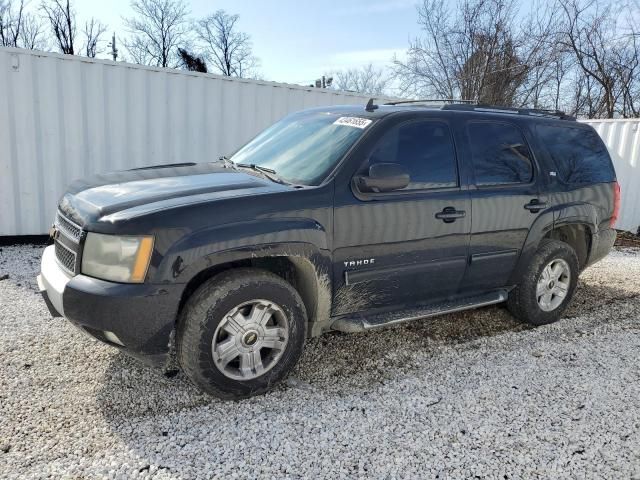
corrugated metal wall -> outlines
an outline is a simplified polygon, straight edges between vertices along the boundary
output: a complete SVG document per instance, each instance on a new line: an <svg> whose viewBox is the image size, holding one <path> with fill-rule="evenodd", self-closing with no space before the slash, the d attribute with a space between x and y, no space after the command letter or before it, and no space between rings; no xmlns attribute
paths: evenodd
<svg viewBox="0 0 640 480"><path fill-rule="evenodd" d="M265 127L291 112L322 105L366 103L367 97L347 93L260 81L255 81L141 66L9 48L0 48L0 235L46 234L53 219L57 202L66 187L73 179L97 172L156 164L215 159L222 154L229 154Z"/></svg>
<svg viewBox="0 0 640 480"><path fill-rule="evenodd" d="M636 232L640 226L640 120L622 119L612 120L587 120L583 122L594 127L606 144L615 165L618 181L621 186L621 205L620 216L616 228Z"/></svg>

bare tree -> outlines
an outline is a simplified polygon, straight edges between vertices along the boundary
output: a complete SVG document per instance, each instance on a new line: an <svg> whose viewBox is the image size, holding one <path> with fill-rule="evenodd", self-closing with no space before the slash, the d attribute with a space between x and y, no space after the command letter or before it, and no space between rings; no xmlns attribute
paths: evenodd
<svg viewBox="0 0 640 480"><path fill-rule="evenodd" d="M640 12L638 1L614 2L602 0L556 0L532 5L526 18L522 19L517 13L522 0L459 0L454 4L441 0L423 0L418 9L418 21L424 34L410 42L406 60L394 59L394 70L403 93L416 96L471 99L479 102L510 106L529 106L540 108L568 109L575 114L591 117L638 116L640 112L640 34L634 20ZM630 23L626 31L622 26L625 19Z"/></svg>
<svg viewBox="0 0 640 480"><path fill-rule="evenodd" d="M627 38L629 43L622 48L615 49L612 53L614 57L613 61L615 74L619 85L620 92L618 96L618 102L616 110L622 117L627 118L632 117L637 118L640 113L640 79L638 74L640 73L640 49L638 43L638 38L635 34Z"/></svg>
<svg viewBox="0 0 640 480"><path fill-rule="evenodd" d="M98 52L98 47L101 40L100 37L103 35L107 28L106 26L92 17L85 25L83 31L86 41L84 50L87 57L94 58Z"/></svg>
<svg viewBox="0 0 640 480"><path fill-rule="evenodd" d="M640 117L640 31L637 20L640 13L640 2L636 0L628 2L622 12L628 26L622 33L623 43L624 47L622 54L616 53L616 61L618 73L621 80L622 96L622 105L621 114L625 117Z"/></svg>
<svg viewBox="0 0 640 480"><path fill-rule="evenodd" d="M390 84L390 79L383 68L376 68L372 63L365 66L333 72L333 87L342 90L351 91L365 94L376 95L376 96L385 94Z"/></svg>
<svg viewBox="0 0 640 480"><path fill-rule="evenodd" d="M131 35L124 43L135 62L145 65L154 65L160 67L176 67L179 63L177 49L179 44L184 44L188 33L188 18L189 12L183 0L133 0L130 5L136 15L129 18L124 18L124 22Z"/></svg>
<svg viewBox="0 0 640 480"><path fill-rule="evenodd" d="M560 21L557 26L553 39L561 53L562 61L558 66L565 76L556 78L556 105L563 104L572 114L594 118L605 118L639 116L639 107L640 85L638 79L640 64L638 37L635 33L635 24L630 20L630 28L627 32L622 27L625 17L633 18L631 4L624 5L622 9L617 9L615 3L596 0L556 0Z"/></svg>
<svg viewBox="0 0 640 480"><path fill-rule="evenodd" d="M21 0L15 4L10 0L0 1L0 46L7 46L24 48L29 49L46 49L46 43L43 24L39 17L26 11L27 3L23 0Z"/></svg>
<svg viewBox="0 0 640 480"><path fill-rule="evenodd" d="M595 81L593 77L586 75L578 69L574 73L572 107L570 111L573 115L579 115L588 118L596 118L602 116L602 102L603 90L601 85Z"/></svg>
<svg viewBox="0 0 640 480"><path fill-rule="evenodd" d="M460 0L453 4L444 0L424 0L418 8L418 23L422 27L423 35L411 41L406 60L394 59L394 69L402 92L408 95L472 100L485 103L509 106L530 106L538 108L549 108L563 103L560 98L565 89L564 80L571 66L566 47L560 45L560 6L554 3L538 2L530 5L530 13L523 18L516 13L522 4L516 0Z"/></svg>
<svg viewBox="0 0 640 480"><path fill-rule="evenodd" d="M125 41L125 45L136 63L166 67L176 67L179 63L177 49L178 45L184 44L189 30L187 7L183 0L135 0L130 4L136 16L124 19L125 24L131 35L129 39Z"/></svg>
<svg viewBox="0 0 640 480"><path fill-rule="evenodd" d="M255 76L258 62L252 51L250 36L238 30L236 25L239 19L239 15L230 15L223 10L219 10L196 23L196 33L206 52L208 59L221 74L226 76L247 77Z"/></svg>
<svg viewBox="0 0 640 480"><path fill-rule="evenodd" d="M560 43L572 52L578 66L586 77L591 81L595 81L600 87L600 94L596 105L592 104L592 88L587 89L588 95L589 115L595 115L613 118L619 93L615 69L615 64L613 51L615 47L615 38L613 38L616 26L612 24L609 7L601 10L595 1L582 2L581 0L558 0L563 12L564 22L561 33ZM581 83L591 86L589 81Z"/></svg>
<svg viewBox="0 0 640 480"><path fill-rule="evenodd" d="M9 21L10 7L10 3L6 0L2 0L4 1L0 1L0 46L6 46L7 40L9 36L10 20Z"/></svg>
<svg viewBox="0 0 640 480"><path fill-rule="evenodd" d="M541 1L531 4L531 11L515 29L515 47L522 63L526 67L522 81L515 92L514 101L515 106L529 106L535 108L559 108L561 93L565 76L571 64L565 49L558 46L559 8L556 4Z"/></svg>
<svg viewBox="0 0 640 480"><path fill-rule="evenodd" d="M573 58L568 55L566 51L558 50L554 52L551 65L552 67L552 74L551 87L549 93L551 96L551 103L554 110L561 110L566 109L566 98L571 98L571 95L566 93L566 83L567 75L572 71L575 64Z"/></svg>
<svg viewBox="0 0 640 480"><path fill-rule="evenodd" d="M522 45L514 29L515 8L513 0L462 0L452 12L450 4L444 0L424 0L418 8L418 21L425 35L411 41L406 62L395 59L394 64L401 88L405 93L446 98L461 98L508 105L513 103L516 91L524 83L529 67L525 61L530 55L523 55L520 50Z"/></svg>
<svg viewBox="0 0 640 480"><path fill-rule="evenodd" d="M22 25L19 34L19 46L28 49L46 50L48 45L47 38L45 32L45 27L39 17L33 14L27 13L22 17Z"/></svg>
<svg viewBox="0 0 640 480"><path fill-rule="evenodd" d="M0 1L0 46L18 47L22 28L24 23L25 11L24 12L25 5L24 0L20 0L16 8L11 0L6 0L4 1Z"/></svg>
<svg viewBox="0 0 640 480"><path fill-rule="evenodd" d="M73 55L77 52L75 50L76 24L75 11L71 8L69 0L45 0L42 4L42 8L49 21L52 31L54 40L61 53Z"/></svg>

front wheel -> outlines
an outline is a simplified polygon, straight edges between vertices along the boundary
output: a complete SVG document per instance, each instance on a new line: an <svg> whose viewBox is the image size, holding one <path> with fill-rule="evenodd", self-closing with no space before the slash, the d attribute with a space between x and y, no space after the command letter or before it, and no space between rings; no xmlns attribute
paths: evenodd
<svg viewBox="0 0 640 480"><path fill-rule="evenodd" d="M297 362L302 352L306 333L307 316L303 302L295 289L283 279L267 271L245 268L222 273L200 287L188 300L182 312L178 327L177 346L178 361L189 378L204 391L224 399L237 399L263 393L287 375Z"/></svg>
<svg viewBox="0 0 640 480"><path fill-rule="evenodd" d="M520 282L509 294L507 305L511 313L520 320L535 325L544 325L557 321L563 313L572 297L576 287L579 271L578 261L575 251L567 244L558 240L544 239L541 244Z"/></svg>

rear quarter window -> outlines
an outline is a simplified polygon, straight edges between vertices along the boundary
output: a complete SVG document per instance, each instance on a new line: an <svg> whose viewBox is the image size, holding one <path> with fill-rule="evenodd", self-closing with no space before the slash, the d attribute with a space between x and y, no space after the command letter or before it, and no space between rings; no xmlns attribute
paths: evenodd
<svg viewBox="0 0 640 480"><path fill-rule="evenodd" d="M537 125L536 130L540 143L547 151L556 166L560 180L567 184L574 185L579 185L597 183L607 183L615 181L615 172L607 149L600 137L593 129L545 125Z"/></svg>

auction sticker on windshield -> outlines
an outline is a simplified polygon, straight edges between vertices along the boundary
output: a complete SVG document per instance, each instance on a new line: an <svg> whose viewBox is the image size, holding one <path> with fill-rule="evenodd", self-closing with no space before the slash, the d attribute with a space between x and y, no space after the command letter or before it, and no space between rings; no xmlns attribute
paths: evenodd
<svg viewBox="0 0 640 480"><path fill-rule="evenodd" d="M368 119L357 117L339 117L334 123L334 125L340 125L353 127L363 129L367 127L372 121Z"/></svg>

